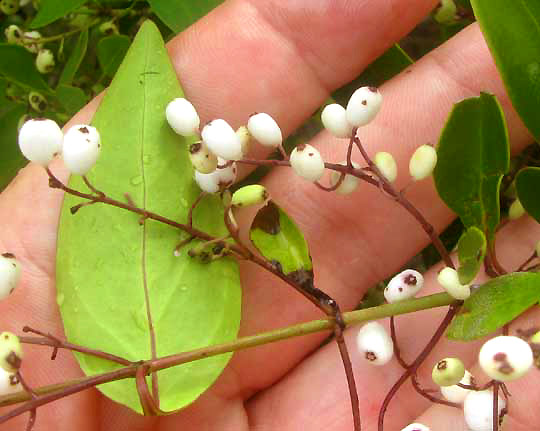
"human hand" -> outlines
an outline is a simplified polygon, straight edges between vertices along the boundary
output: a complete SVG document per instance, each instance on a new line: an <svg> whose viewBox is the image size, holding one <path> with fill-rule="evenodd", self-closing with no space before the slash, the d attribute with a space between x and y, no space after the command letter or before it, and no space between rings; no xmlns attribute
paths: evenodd
<svg viewBox="0 0 540 431"><path fill-rule="evenodd" d="M287 135L323 103L329 92L354 78L383 51L413 28L438 2L429 0L403 0L348 2L343 0L299 1L229 1L169 43L169 51L188 98L194 103L204 121L221 116L237 127L254 111L269 112ZM319 334L238 352L214 386L184 411L168 417L142 417L102 396L97 390L90 390L39 409L36 429L121 430L281 430L317 429L352 430L352 417L343 367L334 343L318 348L325 335ZM429 240L408 214L366 184L347 198L325 193L295 176L289 169L278 168L264 180L273 197L298 222L310 244L317 286L336 299L344 310L353 308L370 286L395 272ZM368 151L391 150L403 170L415 146L436 141L452 103L485 91L495 93L504 106L514 149L518 150L532 141L509 102L478 28L474 25L382 87L384 105L376 121L359 133ZM44 169L32 165L25 168L0 196L0 219L3 227L0 250L15 253L24 266L22 283L10 299L0 304L4 329L19 333L23 324L63 335L54 286L56 235L62 193L48 188ZM252 334L321 316L321 312L274 277L244 262L241 266L244 289L242 335ZM376 429L377 413L384 395L402 372L395 360L381 369L363 364L354 350L354 327L346 332L357 380L364 430ZM438 431L464 429L460 411L428 403L406 385L391 406L386 421L387 430L401 429L421 415L421 422ZM61 352L56 362L48 364L42 347L27 347L23 371L29 383L35 387L80 376L80 369L70 353ZM517 431L540 428L539 392L527 389L539 383L538 371L508 386L513 395L507 429ZM507 268L516 268L530 253L539 229L528 219L505 227L497 246L500 259ZM425 344L445 311L434 310L398 318L398 335L404 357L412 358ZM409 188L406 194L440 232L453 217L428 181ZM473 370L478 343L457 344L443 340L427 361L430 365L443 356L460 356ZM342 161L346 143L323 133L313 140L327 161ZM95 100L73 119L72 124L89 121L98 104ZM0 429L23 429L25 418L19 418ZM419 376L429 383L430 366L424 366ZM68 176L59 164L52 168L63 180ZM431 270L426 291L436 291ZM540 316L529 316L538 323ZM403 187L403 175L397 181Z"/></svg>

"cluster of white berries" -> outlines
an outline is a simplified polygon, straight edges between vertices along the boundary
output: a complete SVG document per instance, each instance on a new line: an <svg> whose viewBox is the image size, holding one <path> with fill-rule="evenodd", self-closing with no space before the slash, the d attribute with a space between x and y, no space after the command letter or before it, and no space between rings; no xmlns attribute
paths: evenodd
<svg viewBox="0 0 540 431"><path fill-rule="evenodd" d="M7 42L11 44L21 45L31 53L36 54L35 63L37 69L40 73L45 74L49 73L54 69L55 63L54 53L49 49L43 48L43 44L39 42L42 36L38 31L34 31L24 32L19 26L12 24L5 29L5 34Z"/></svg>
<svg viewBox="0 0 540 431"><path fill-rule="evenodd" d="M71 173L84 176L95 164L99 156L101 145L100 135L96 128L84 124L72 126L64 135L57 123L49 119L32 119L25 122L19 131L18 142L22 153L29 160L45 167L51 162L54 157L61 154L65 164Z"/></svg>

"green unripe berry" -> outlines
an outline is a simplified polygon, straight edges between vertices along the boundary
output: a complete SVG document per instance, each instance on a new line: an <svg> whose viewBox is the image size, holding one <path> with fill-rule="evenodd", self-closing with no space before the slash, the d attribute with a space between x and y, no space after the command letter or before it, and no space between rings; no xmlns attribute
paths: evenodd
<svg viewBox="0 0 540 431"><path fill-rule="evenodd" d="M115 34L118 34L119 32L117 25L112 21L108 21L103 23L99 26L99 29L100 33L107 36Z"/></svg>
<svg viewBox="0 0 540 431"><path fill-rule="evenodd" d="M434 18L438 23L445 24L449 24L455 21L457 10L454 0L441 0L439 8L435 11Z"/></svg>
<svg viewBox="0 0 540 431"><path fill-rule="evenodd" d="M29 52L37 54L44 44L36 42L42 38L41 34L37 31L31 31L23 33L23 40L22 38L23 45Z"/></svg>
<svg viewBox="0 0 540 431"><path fill-rule="evenodd" d="M465 368L463 363L460 359L456 358L445 358L437 363L434 367L432 373L432 378L435 383L439 386L444 387L455 385L461 381L465 374Z"/></svg>
<svg viewBox="0 0 540 431"><path fill-rule="evenodd" d="M6 372L13 373L17 372L20 367L23 357L23 353L19 338L15 334L6 331L0 334L0 365Z"/></svg>
<svg viewBox="0 0 540 431"><path fill-rule="evenodd" d="M54 54L48 49L41 49L38 53L36 60L36 67L40 73L44 74L49 73L53 70L55 65Z"/></svg>
<svg viewBox="0 0 540 431"><path fill-rule="evenodd" d="M43 112L47 109L48 105L48 104L44 96L37 92L33 91L31 92L30 92L28 97L30 105L35 111L39 112Z"/></svg>
<svg viewBox="0 0 540 431"><path fill-rule="evenodd" d="M530 338L530 342L536 344L540 344L540 331L538 331Z"/></svg>
<svg viewBox="0 0 540 431"><path fill-rule="evenodd" d="M393 157L390 153L386 152L377 152L374 157L374 162L377 167L384 177L391 183L395 181L397 177L397 165Z"/></svg>
<svg viewBox="0 0 540 431"><path fill-rule="evenodd" d="M21 29L16 25L12 24L7 27L4 32L6 37L7 42L10 44L19 44L21 41L23 33Z"/></svg>
<svg viewBox="0 0 540 431"><path fill-rule="evenodd" d="M12 15L18 12L19 8L19 0L0 0L0 11L7 15Z"/></svg>
<svg viewBox="0 0 540 431"><path fill-rule="evenodd" d="M240 207L260 204L265 202L269 197L268 193L265 187L261 185L255 184L251 185L245 186L239 189L233 194L231 204L236 207Z"/></svg>
<svg viewBox="0 0 540 431"><path fill-rule="evenodd" d="M510 205L508 216L510 220L515 220L519 218L525 214L525 210L522 205L518 198Z"/></svg>

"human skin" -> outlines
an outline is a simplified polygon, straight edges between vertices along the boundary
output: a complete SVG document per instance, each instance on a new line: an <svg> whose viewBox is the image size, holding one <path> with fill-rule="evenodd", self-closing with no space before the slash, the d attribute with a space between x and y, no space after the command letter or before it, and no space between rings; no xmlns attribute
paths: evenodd
<svg viewBox="0 0 540 431"><path fill-rule="evenodd" d="M224 118L235 126L245 124L251 112L268 112L277 120L286 136L322 104L330 92L353 79L386 48L412 30L438 3L432 0L230 0L168 43L168 51L187 95L199 111L203 123L213 118ZM184 411L168 417L143 417L111 401L93 389L38 409L37 430L132 430L235 431L352 430L352 415L343 367L335 343L319 346L328 334L322 333L238 352L214 386ZM298 222L310 245L317 286L335 298L344 310L352 309L372 285L395 272L429 242L415 220L375 188L363 183L355 193L345 197L321 191L296 176L289 168L277 168L263 181L273 197ZM498 97L506 114L513 151L519 151L533 140L513 110L477 25L472 25L383 86L383 108L375 121L358 132L369 153L389 150L399 163L398 187L408 185L407 160L418 145L436 142L453 103L487 90ZM0 196L0 250L14 253L24 266L21 284L11 297L0 304L2 329L18 332L25 324L60 336L64 335L55 297L55 262L56 236L62 192L49 189L43 168L29 164ZM321 312L279 280L248 263L241 263L243 294L242 336L321 317ZM392 404L385 422L387 430L398 430L417 420L437 431L464 430L461 411L427 403L407 383ZM363 430L375 430L379 407L386 393L402 371L395 360L381 369L363 364L354 347L355 327L346 331L359 392ZM512 395L506 431L540 430L539 392L540 372L533 370L528 377L508 384ZM55 362L49 362L44 348L28 346L22 370L30 384L37 387L82 375L71 353L61 352ZM496 249L504 267L513 270L531 254L540 230L532 220L524 218L502 228ZM437 309L396 319L402 354L410 360L422 349L446 311ZM407 187L407 195L439 232L455 217L438 197L430 179ZM432 364L445 356L459 356L474 373L479 343L455 343L443 339L420 371L421 380L429 387ZM343 161L347 143L323 132L312 140L327 161ZM73 118L70 124L89 122L99 102L97 98ZM539 313L529 313L511 327L526 328L540 323ZM26 416L0 426L0 430L24 429ZM434 268L426 276L426 293L437 291ZM68 175L59 161L51 167L64 181ZM253 156L265 156L255 148ZM361 163L358 153L352 158Z"/></svg>

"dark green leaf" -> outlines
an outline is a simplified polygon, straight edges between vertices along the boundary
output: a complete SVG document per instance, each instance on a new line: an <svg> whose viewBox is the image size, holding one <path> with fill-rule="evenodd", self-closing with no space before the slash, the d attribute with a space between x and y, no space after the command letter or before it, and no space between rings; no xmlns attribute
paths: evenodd
<svg viewBox="0 0 540 431"><path fill-rule="evenodd" d="M540 2L523 0L510 1L506 0L471 0L473 9L506 87L508 94L515 108L524 122L536 139L540 139L540 123L538 119L538 112L540 105Z"/></svg>
<svg viewBox="0 0 540 431"><path fill-rule="evenodd" d="M532 273L514 273L493 279L484 284L465 301L462 313L455 317L448 330L447 335L450 339L469 341L488 335L517 317L540 300L540 274Z"/></svg>
<svg viewBox="0 0 540 431"><path fill-rule="evenodd" d="M21 167L25 165L26 161L19 149L17 142L17 127L20 119L26 111L26 106L12 103L7 103L0 115L0 151L1 155L0 160L0 191L6 187Z"/></svg>
<svg viewBox="0 0 540 431"><path fill-rule="evenodd" d="M194 2L191 0L148 0L153 12L175 33L179 33L197 20L205 15L218 5L224 0L198 0Z"/></svg>
<svg viewBox="0 0 540 431"><path fill-rule="evenodd" d="M471 227L465 231L458 242L458 252L459 266L458 271L459 279L461 284L469 284L476 276L481 267L486 251L486 240L485 236L481 230L475 227Z"/></svg>
<svg viewBox="0 0 540 431"><path fill-rule="evenodd" d="M254 219L250 229L250 238L256 248L264 257L275 265L286 275L294 273L311 274L312 268L312 264L307 242L305 240L303 234L291 218L279 207L273 201L269 201L266 206L260 209Z"/></svg>
<svg viewBox="0 0 540 431"><path fill-rule="evenodd" d="M538 193L540 189L540 168L534 167L529 167L521 170L516 177L516 187L519 200L527 213L540 223L540 201Z"/></svg>
<svg viewBox="0 0 540 431"><path fill-rule="evenodd" d="M97 54L99 62L104 74L110 77L113 76L121 63L130 45L131 41L129 37L124 35L111 35L101 39L97 46Z"/></svg>
<svg viewBox="0 0 540 431"><path fill-rule="evenodd" d="M241 294L237 265L234 259L224 258L205 264L189 257L185 248L178 257L173 252L176 246L187 235L164 224L146 220L141 227L138 215L111 206L97 205L81 209L75 216L68 209L82 201L78 197L66 196L61 217L58 240L57 275L58 301L68 339L76 343L113 353L134 361L152 358L149 314L154 327L157 357L233 340L239 327ZM169 100L183 95L161 37L154 23L145 22L106 93L92 122L101 133L102 149L99 161L89 174L90 181L112 197L124 201L127 192L137 205L175 220L186 221L189 208L201 192L194 181L187 147L194 140L178 137L168 125L164 113ZM232 355L226 354L158 372L160 408L168 412L190 404L215 381ZM198 228L216 236L224 235L223 210L218 197L207 197L196 210L193 219ZM128 380L103 385L98 388L109 397L139 412L141 408L134 381ZM114 364L82 355L76 355L85 374L96 374L117 368ZM70 185L77 189L86 190L81 177L71 176Z"/></svg>
<svg viewBox="0 0 540 431"><path fill-rule="evenodd" d="M488 243L492 239L500 220L499 197L499 189L502 176L509 170L509 147L507 129L502 111L494 96L482 93L480 97L467 99L455 105L445 126L438 145L438 162L434 171L434 178L438 193L448 206L458 214L466 227L476 226L485 233Z"/></svg>
<svg viewBox="0 0 540 431"><path fill-rule="evenodd" d="M82 61L86 53L88 41L88 30L85 30L80 34L76 44L63 70L59 80L59 84L70 85L73 80Z"/></svg>
<svg viewBox="0 0 540 431"><path fill-rule="evenodd" d="M52 91L35 67L35 56L29 52L24 48L20 46L8 44L0 44L0 74L4 75L7 79L16 83L24 87L42 92L51 93Z"/></svg>
<svg viewBox="0 0 540 431"><path fill-rule="evenodd" d="M66 85L59 85L56 90L57 97L64 108L66 109L67 113L71 116L78 112L88 101L86 94L79 88Z"/></svg>
<svg viewBox="0 0 540 431"><path fill-rule="evenodd" d="M391 78L398 74L413 63L413 61L398 44L395 44L367 67L359 77L337 90L332 95L336 102L345 106L353 92L358 88L364 86L373 86L378 87Z"/></svg>
<svg viewBox="0 0 540 431"><path fill-rule="evenodd" d="M68 13L73 11L84 4L88 0L41 0L39 6L38 12L30 24L30 28L35 29L45 26L61 18L65 17Z"/></svg>

